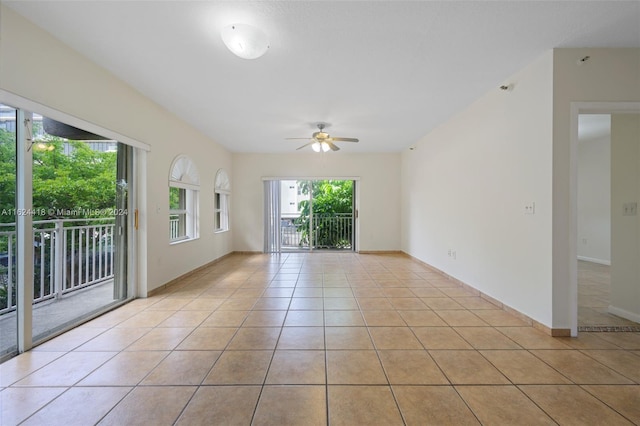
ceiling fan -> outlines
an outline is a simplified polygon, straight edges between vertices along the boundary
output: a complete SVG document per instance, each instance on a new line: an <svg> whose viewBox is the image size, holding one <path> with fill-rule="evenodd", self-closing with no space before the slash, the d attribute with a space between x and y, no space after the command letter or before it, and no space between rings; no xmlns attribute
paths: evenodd
<svg viewBox="0 0 640 426"><path fill-rule="evenodd" d="M340 149L334 142L359 142L358 138L333 137L323 131L326 126L324 123L318 123L317 126L319 131L313 133L311 138L285 138L288 140L310 140L309 142L296 149L300 150L310 145L315 152L327 152L328 150L337 151Z"/></svg>

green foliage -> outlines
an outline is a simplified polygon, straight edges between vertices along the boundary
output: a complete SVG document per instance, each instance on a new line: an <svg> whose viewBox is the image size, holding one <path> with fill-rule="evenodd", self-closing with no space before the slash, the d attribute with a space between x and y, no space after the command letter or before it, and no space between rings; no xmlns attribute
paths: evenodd
<svg viewBox="0 0 640 426"><path fill-rule="evenodd" d="M116 187L115 183L117 154L113 152L98 152L93 150L85 143L78 141L68 141L50 136L42 143L36 143L33 147L33 206L35 213L33 221L67 216L61 212L73 212L72 218L83 218L100 216L99 210L115 208ZM16 167L15 154L15 134L0 129L0 211L11 212L15 207ZM0 222L9 223L16 221L14 215L1 215ZM65 142L69 145L71 153L65 154Z"/></svg>
<svg viewBox="0 0 640 426"><path fill-rule="evenodd" d="M314 219L313 230L313 243L318 247L341 248L351 248L352 222L348 221L344 227L335 227L335 218L341 215L351 214L353 210L353 181L347 180L324 180L322 181L299 181L298 185L303 194L312 194L313 202L312 206ZM299 203L300 216L295 222L298 232L302 232L301 245L309 245L309 229L311 204L309 200L304 200ZM346 229L346 233L341 231Z"/></svg>

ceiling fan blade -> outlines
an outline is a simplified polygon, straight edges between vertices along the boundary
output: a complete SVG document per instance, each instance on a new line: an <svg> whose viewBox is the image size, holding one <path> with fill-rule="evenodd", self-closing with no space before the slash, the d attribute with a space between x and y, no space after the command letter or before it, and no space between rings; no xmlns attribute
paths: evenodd
<svg viewBox="0 0 640 426"><path fill-rule="evenodd" d="M335 137L330 138L334 141L349 142L359 142L359 139L355 138L351 138Z"/></svg>
<svg viewBox="0 0 640 426"><path fill-rule="evenodd" d="M296 150L300 150L307 147L308 146L309 146L316 142L314 141L312 141L308 143L301 146L296 149Z"/></svg>
<svg viewBox="0 0 640 426"><path fill-rule="evenodd" d="M311 138L307 137L305 138L285 138L285 140L308 140Z"/></svg>
<svg viewBox="0 0 640 426"><path fill-rule="evenodd" d="M332 142L330 141L325 141L325 143L329 145L329 146L332 151L337 151L341 149Z"/></svg>

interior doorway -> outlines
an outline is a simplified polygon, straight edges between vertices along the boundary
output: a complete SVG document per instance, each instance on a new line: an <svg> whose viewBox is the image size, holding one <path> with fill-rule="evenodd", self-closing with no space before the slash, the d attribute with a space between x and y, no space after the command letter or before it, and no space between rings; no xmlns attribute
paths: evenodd
<svg viewBox="0 0 640 426"><path fill-rule="evenodd" d="M265 181L265 252L330 250L335 251L356 251L356 221L357 217L356 200L356 181L348 179L281 179Z"/></svg>
<svg viewBox="0 0 640 426"><path fill-rule="evenodd" d="M607 110L578 115L578 133L576 151L577 191L576 226L577 331L640 331L640 276L637 264L637 248L640 242L639 224L637 214L637 203L640 196L640 178L639 115L630 111L612 115Z"/></svg>

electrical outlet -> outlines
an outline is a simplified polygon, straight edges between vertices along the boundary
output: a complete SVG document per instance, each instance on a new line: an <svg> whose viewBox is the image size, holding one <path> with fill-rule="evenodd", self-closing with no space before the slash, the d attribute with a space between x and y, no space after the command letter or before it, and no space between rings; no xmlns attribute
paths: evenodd
<svg viewBox="0 0 640 426"><path fill-rule="evenodd" d="M623 204L623 216L636 216L637 214L637 202L629 202Z"/></svg>
<svg viewBox="0 0 640 426"><path fill-rule="evenodd" d="M532 202L524 205L524 211L525 215L534 215L535 213L535 202Z"/></svg>

